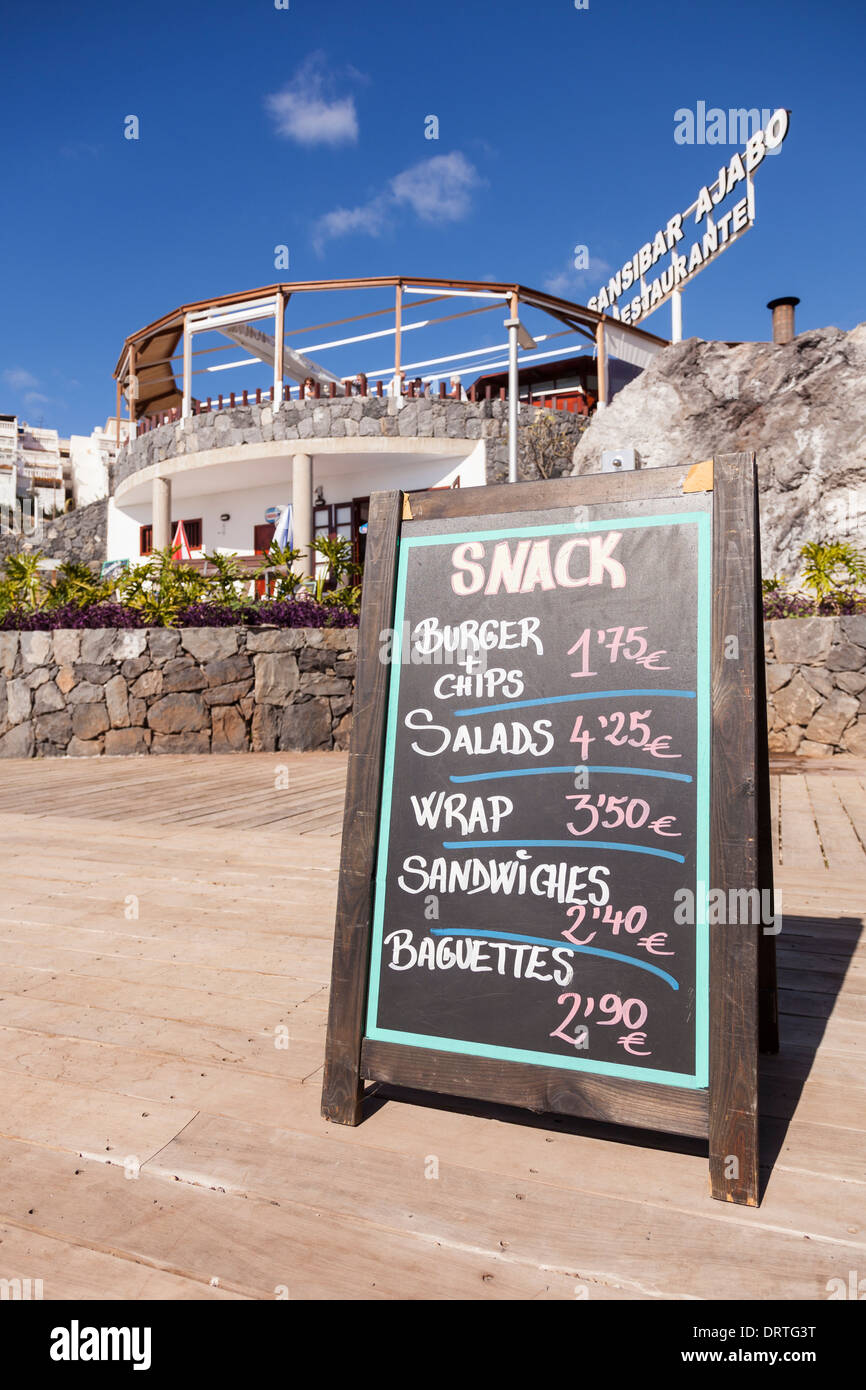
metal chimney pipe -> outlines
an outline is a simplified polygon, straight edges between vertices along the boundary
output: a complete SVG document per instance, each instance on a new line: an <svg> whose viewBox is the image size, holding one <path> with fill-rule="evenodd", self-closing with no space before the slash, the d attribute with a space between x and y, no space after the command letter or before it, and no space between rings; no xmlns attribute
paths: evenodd
<svg viewBox="0 0 866 1390"><path fill-rule="evenodd" d="M783 345L792 341L795 335L795 308L800 302L799 297L789 296L774 299L767 303L767 307L772 313L772 339L774 344Z"/></svg>

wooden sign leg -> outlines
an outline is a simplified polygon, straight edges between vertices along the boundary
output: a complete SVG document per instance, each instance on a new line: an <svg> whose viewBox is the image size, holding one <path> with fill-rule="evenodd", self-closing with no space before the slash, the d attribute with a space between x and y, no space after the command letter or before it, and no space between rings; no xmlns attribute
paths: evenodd
<svg viewBox="0 0 866 1390"><path fill-rule="evenodd" d="M779 1050L778 1005L775 922L771 920L775 912L774 881L774 854L772 836L766 689L766 676L759 529L756 524L755 548L756 562L756 711L759 860L759 871L761 895L761 933L759 943L759 1052L774 1054Z"/></svg>
<svg viewBox="0 0 866 1390"><path fill-rule="evenodd" d="M711 830L711 885L727 908L718 924L710 926L710 1038L709 1153L711 1193L718 1199L756 1207L759 1199L758 1105L759 945L761 926L742 906L760 885L758 744L761 737L757 717L758 615L756 611L756 492L754 455L745 453L720 457L714 462L713 565L714 582L712 684L713 716Z"/></svg>
<svg viewBox="0 0 866 1390"><path fill-rule="evenodd" d="M382 654L391 648L382 640L393 624L397 548L402 514L402 492L387 492L371 496L362 608L358 642L356 692L366 692L362 701L356 698L347 780L321 1111L332 1122L354 1125L360 1122L363 1085L359 1071L370 947L388 685L392 665Z"/></svg>

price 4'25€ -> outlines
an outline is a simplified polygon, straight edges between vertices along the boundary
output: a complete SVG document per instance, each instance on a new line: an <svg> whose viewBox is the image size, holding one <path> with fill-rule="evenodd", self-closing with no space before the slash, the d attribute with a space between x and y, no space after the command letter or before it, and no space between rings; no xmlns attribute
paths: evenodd
<svg viewBox="0 0 866 1390"><path fill-rule="evenodd" d="M600 729L608 731L601 734L602 739L617 748L624 745L644 751L653 757L665 759L678 758L682 754L670 752L671 735L667 734L654 736L647 721L653 712L649 709L641 711L614 711L606 715L599 714L595 716ZM584 715L578 715L575 721L569 742L578 745L581 757L585 763L589 758L589 746L598 739L584 725Z"/></svg>

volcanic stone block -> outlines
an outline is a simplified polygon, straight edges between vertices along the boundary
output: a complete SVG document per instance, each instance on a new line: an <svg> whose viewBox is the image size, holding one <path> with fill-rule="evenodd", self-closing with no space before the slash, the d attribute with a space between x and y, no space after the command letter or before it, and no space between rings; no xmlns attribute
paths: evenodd
<svg viewBox="0 0 866 1390"><path fill-rule="evenodd" d="M866 757L866 716L861 715L849 726L844 735L844 747L847 752L859 757Z"/></svg>
<svg viewBox="0 0 866 1390"><path fill-rule="evenodd" d="M251 653L263 652L268 653L294 651L309 645L321 645L322 629L287 628L285 629L251 629L247 635L247 651Z"/></svg>
<svg viewBox="0 0 866 1390"><path fill-rule="evenodd" d="M279 749L287 751L307 751L331 747L331 717L327 699L312 699L301 705L291 705L283 710L280 725Z"/></svg>
<svg viewBox="0 0 866 1390"><path fill-rule="evenodd" d="M46 714L35 720L35 733L37 740L41 743L47 741L65 747L72 736L73 732L72 716L68 710L64 709Z"/></svg>
<svg viewBox="0 0 866 1390"><path fill-rule="evenodd" d="M797 750L798 756L805 757L827 757L832 755L834 751L833 745L826 743L821 743L804 739L799 745Z"/></svg>
<svg viewBox="0 0 866 1390"><path fill-rule="evenodd" d="M252 748L254 752L275 751L280 735L280 712L275 706L263 705L257 705L254 709L251 722L251 734Z"/></svg>
<svg viewBox="0 0 866 1390"><path fill-rule="evenodd" d="M59 629L52 632L53 642L54 661L59 665L72 665L80 660L81 632L70 629Z"/></svg>
<svg viewBox="0 0 866 1390"><path fill-rule="evenodd" d="M230 683L206 689L203 693L204 700L210 706L220 706L237 703L251 692L253 682L252 677L248 680Z"/></svg>
<svg viewBox="0 0 866 1390"><path fill-rule="evenodd" d="M121 675L116 675L105 686L106 703L112 727L116 729L128 727L130 723L128 701L128 690L126 682Z"/></svg>
<svg viewBox="0 0 866 1390"><path fill-rule="evenodd" d="M228 628L189 628L181 631L180 638L183 649L191 654L195 661L202 664L231 657L237 652L238 642L238 634L236 629Z"/></svg>
<svg viewBox="0 0 866 1390"><path fill-rule="evenodd" d="M789 726L770 733L768 737L768 748L771 753L794 753L803 737L803 730L798 726Z"/></svg>
<svg viewBox="0 0 866 1390"><path fill-rule="evenodd" d="M833 620L818 617L774 620L770 625L776 659L782 663L795 665L808 664L823 664L829 652L834 630Z"/></svg>
<svg viewBox="0 0 866 1390"><path fill-rule="evenodd" d="M30 717L32 702L32 693L22 678L7 681L7 724L14 726L22 723Z"/></svg>
<svg viewBox="0 0 866 1390"><path fill-rule="evenodd" d="M147 718L151 728L162 734L175 735L207 729L209 722L208 711L199 693L173 693L163 697L150 707Z"/></svg>
<svg viewBox="0 0 866 1390"><path fill-rule="evenodd" d="M237 707L232 705L213 708L213 724L212 751L216 753L227 752L248 751L250 742L245 722Z"/></svg>
<svg viewBox="0 0 866 1390"><path fill-rule="evenodd" d="M104 751L106 755L117 756L127 756L145 754L149 751L150 732L140 728L123 728L108 730L105 735Z"/></svg>
<svg viewBox="0 0 866 1390"><path fill-rule="evenodd" d="M73 730L76 738L83 740L90 740L96 738L110 727L110 719L105 705L101 703L90 703L76 706L73 712Z"/></svg>
<svg viewBox="0 0 866 1390"><path fill-rule="evenodd" d="M858 672L862 671L866 665L866 652L863 648L848 641L843 641L832 646L826 659L826 668L830 671L852 670Z"/></svg>
<svg viewBox="0 0 866 1390"><path fill-rule="evenodd" d="M177 734L155 733L151 746L151 754L185 754L206 753L210 752L210 733L206 731L187 731Z"/></svg>
<svg viewBox="0 0 866 1390"><path fill-rule="evenodd" d="M225 659L210 661L204 667L208 685L212 687L252 680L254 673L252 663L246 655L237 655Z"/></svg>
<svg viewBox="0 0 866 1390"><path fill-rule="evenodd" d="M115 661L136 660L141 658L147 651L147 630L142 629L134 630L121 630L116 633L113 649L113 657Z"/></svg>
<svg viewBox="0 0 866 1390"><path fill-rule="evenodd" d="M26 684L31 690L36 690L50 679L49 668L42 666L36 668L23 677Z"/></svg>
<svg viewBox="0 0 866 1390"><path fill-rule="evenodd" d="M839 621L842 634L846 640L866 649L866 614L855 614L842 617Z"/></svg>
<svg viewBox="0 0 866 1390"><path fill-rule="evenodd" d="M145 700L130 696L128 705L130 725L135 726L139 726L144 724L146 717L147 705Z"/></svg>
<svg viewBox="0 0 866 1390"><path fill-rule="evenodd" d="M35 715L40 715L64 710L66 703L63 696L54 681L49 680L37 690L34 698L33 711Z"/></svg>
<svg viewBox="0 0 866 1390"><path fill-rule="evenodd" d="M807 724L818 707L821 703L821 697L807 684L802 675L798 672L784 689L776 693L774 700L776 711L786 724L801 725Z"/></svg>
<svg viewBox="0 0 866 1390"><path fill-rule="evenodd" d="M21 632L20 637L20 650L24 667L42 666L51 664L53 647L51 633L38 631L32 632Z"/></svg>
<svg viewBox="0 0 866 1390"><path fill-rule="evenodd" d="M62 666L55 678L56 683L61 692L66 696L73 689L77 682L73 668L69 666Z"/></svg>
<svg viewBox="0 0 866 1390"><path fill-rule="evenodd" d="M814 715L805 731L805 738L813 742L831 744L839 743L844 731L858 713L859 702L855 697L839 692L827 699Z"/></svg>
<svg viewBox="0 0 866 1390"><path fill-rule="evenodd" d="M79 662L75 664L73 669L77 681L85 680L97 685L104 685L115 673L116 669L112 663L107 661L101 664Z"/></svg>
<svg viewBox="0 0 866 1390"><path fill-rule="evenodd" d="M81 662L100 665L111 659L117 635L116 629L92 629L81 632Z"/></svg>
<svg viewBox="0 0 866 1390"><path fill-rule="evenodd" d="M353 715L350 711L342 717L336 726L333 732L333 743L335 748L341 750L346 750L350 747L350 742L353 719Z"/></svg>
<svg viewBox="0 0 866 1390"><path fill-rule="evenodd" d="M163 678L162 671L152 669L145 672L135 681L130 690L130 694L137 699L144 699L162 694Z"/></svg>
<svg viewBox="0 0 866 1390"><path fill-rule="evenodd" d="M87 681L82 681L67 693L67 703L71 705L100 702L104 699L104 689L100 686Z"/></svg>
<svg viewBox="0 0 866 1390"><path fill-rule="evenodd" d="M67 756L82 757L96 757L101 756L103 749L103 741L99 739L88 741L73 737L67 748Z"/></svg>
<svg viewBox="0 0 866 1390"><path fill-rule="evenodd" d="M866 687L866 674L848 671L843 671L836 674L836 685L847 693L854 695L859 695Z"/></svg>
<svg viewBox="0 0 866 1390"><path fill-rule="evenodd" d="M299 675L297 661L294 655L287 653L266 653L255 656L255 694L257 703L283 705L287 702L288 696L298 689Z"/></svg>
<svg viewBox="0 0 866 1390"><path fill-rule="evenodd" d="M150 658L147 655L123 661L121 667L121 673L126 680L130 682L135 680L151 668Z"/></svg>
<svg viewBox="0 0 866 1390"><path fill-rule="evenodd" d="M15 632L0 632L0 669L5 676L11 677L14 673L19 651L19 634Z"/></svg>
<svg viewBox="0 0 866 1390"><path fill-rule="evenodd" d="M33 756L35 745L33 727L29 722L20 725L0 737L0 758L28 758Z"/></svg>
<svg viewBox="0 0 866 1390"><path fill-rule="evenodd" d="M323 672L311 672L304 675L302 679L301 688L305 693L334 696L347 695L351 692L351 682L347 679L341 679Z"/></svg>
<svg viewBox="0 0 866 1390"><path fill-rule="evenodd" d="M162 629L149 629L148 634L148 647L154 662L161 664L175 656L179 647L180 637L177 631Z"/></svg>
<svg viewBox="0 0 866 1390"><path fill-rule="evenodd" d="M206 686L207 682L204 672L193 662L188 658L175 658L166 662L162 669L162 689L164 693L169 693L183 691L197 691L202 689Z"/></svg>

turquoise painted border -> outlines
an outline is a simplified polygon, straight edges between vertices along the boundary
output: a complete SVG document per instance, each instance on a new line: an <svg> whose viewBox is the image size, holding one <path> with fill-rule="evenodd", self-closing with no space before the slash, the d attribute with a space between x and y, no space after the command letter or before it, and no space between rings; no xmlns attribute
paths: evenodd
<svg viewBox="0 0 866 1390"><path fill-rule="evenodd" d="M471 1055L619 1077L695 1090L708 1087L709 947L706 889L709 882L711 692L711 517L709 512L679 512L646 517L615 517L588 522L440 534L428 536L402 536L400 540L386 734L376 882L384 886L386 881L399 698L409 553L413 548L456 544L479 539L505 539L539 535L549 536L601 530L646 529L659 526L696 524L698 539L697 674L696 866L695 1069L693 1075L584 1059L379 1028L377 1021L384 926L385 893L377 891L375 897L366 1032L369 1038L463 1055Z"/></svg>

